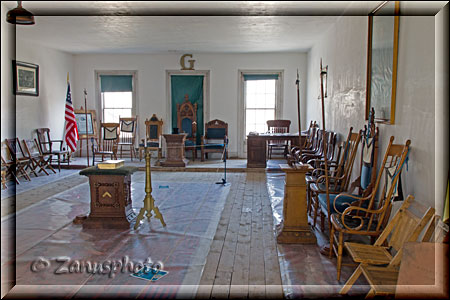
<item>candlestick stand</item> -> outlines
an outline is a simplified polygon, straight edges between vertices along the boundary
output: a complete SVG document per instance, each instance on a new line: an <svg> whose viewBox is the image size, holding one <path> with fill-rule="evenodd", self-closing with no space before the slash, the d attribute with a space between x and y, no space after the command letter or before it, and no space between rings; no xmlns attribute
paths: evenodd
<svg viewBox="0 0 450 300"><path fill-rule="evenodd" d="M151 157L150 150L149 152L146 146L145 149L146 171L146 184L145 189L146 195L144 199L144 207L140 211L136 219L136 222L134 226L135 231L139 226L141 221L144 217L145 212L149 223L152 216L152 210L154 213L155 218L159 219L161 223L164 227L166 226L163 217L158 208L154 203L155 201L151 194L152 190L151 177L150 165Z"/></svg>

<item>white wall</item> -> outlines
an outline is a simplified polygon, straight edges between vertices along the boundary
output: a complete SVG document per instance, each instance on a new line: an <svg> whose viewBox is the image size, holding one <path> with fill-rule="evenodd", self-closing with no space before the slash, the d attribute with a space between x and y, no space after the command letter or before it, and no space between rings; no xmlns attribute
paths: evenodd
<svg viewBox="0 0 450 300"><path fill-rule="evenodd" d="M291 130L297 132L297 119L296 88L295 84L297 68L299 69L302 83L306 81L306 54L296 53L248 54L193 54L196 70L210 70L210 119L220 119L226 121L229 125L229 135L230 139L229 150L232 156L237 154L238 116L238 69L284 69L284 93L283 118L292 119ZM180 70L179 60L182 54L167 54L125 55L75 55L74 67L75 75L73 95L75 108L84 107L83 89L86 88L88 95L88 109L97 109L100 116L100 109L95 98L95 70L138 70L137 103L139 119L139 136L145 136L145 130L143 123L146 118L150 118L153 113L164 119L164 132L170 132L170 125L166 119L166 70ZM303 86L301 99L305 99L306 92Z"/></svg>
<svg viewBox="0 0 450 300"><path fill-rule="evenodd" d="M6 14L9 9L5 7L5 3L1 3L1 142L6 138L15 137L15 103L12 86L12 62L15 58L15 26L6 22Z"/></svg>
<svg viewBox="0 0 450 300"><path fill-rule="evenodd" d="M17 28L16 56L18 61L23 61L39 65L39 96L16 96L16 135L20 138L28 138L35 137L35 128L46 127L50 128L51 135L52 139L63 139L64 131L65 102L67 89L67 72L73 77L73 55L49 48L27 42L20 38L20 33L23 28Z"/></svg>
<svg viewBox="0 0 450 300"><path fill-rule="evenodd" d="M41 127L50 127L52 139L62 139L64 131L64 119L67 71L73 74L73 55L38 45L29 43L21 38L21 31L27 28L15 26L6 22L6 9L2 2L1 9L1 42L1 110L1 139L17 137L21 139L36 138L34 130ZM39 65L39 96L14 96L12 86L12 63L13 59Z"/></svg>
<svg viewBox="0 0 450 300"><path fill-rule="evenodd" d="M395 143L403 143L410 138L412 142L408 171L403 172L403 187L405 195L412 194L422 203L434 206L435 187L434 183L435 173L434 133L435 125L435 58L434 54L435 42L435 17L411 16L401 16L400 21L398 75L395 125L378 125L380 129L380 158L384 153L391 135L395 136ZM317 97L319 82L319 60L323 58L323 64L329 66L328 97L325 102L326 108L326 127L341 133L341 138L347 134L351 125L357 131L364 125L365 111L367 38L367 17L345 17L340 18L336 25L328 31L321 41L313 47L308 56L308 65L307 120L321 120L320 101L313 100Z"/></svg>

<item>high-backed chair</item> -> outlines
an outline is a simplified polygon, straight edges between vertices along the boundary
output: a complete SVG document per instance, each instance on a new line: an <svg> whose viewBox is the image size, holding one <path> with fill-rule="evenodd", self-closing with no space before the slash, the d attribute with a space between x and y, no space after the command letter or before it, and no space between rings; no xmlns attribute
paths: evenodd
<svg viewBox="0 0 450 300"><path fill-rule="evenodd" d="M205 135L201 137L201 161L204 161L205 157L208 158L208 153L213 152L219 153L223 153L226 147L228 136L228 124L220 120L216 119L209 122L205 123ZM226 159L228 154L224 152L225 157Z"/></svg>
<svg viewBox="0 0 450 300"><path fill-rule="evenodd" d="M289 130L291 122L290 120L268 120L267 123L268 128L268 132L274 134L285 133L289 133ZM288 152L289 142L285 140L272 139L274 140L268 140L268 154L269 158L271 158L274 147L276 149L281 149L283 150L283 154L285 157Z"/></svg>
<svg viewBox="0 0 450 300"><path fill-rule="evenodd" d="M180 133L187 133L185 144L185 151L192 151L193 155L193 160L195 160L197 153L196 143L197 125L197 103L193 104L189 101L188 95L186 93L184 102L180 104L177 104L177 126Z"/></svg>
<svg viewBox="0 0 450 300"><path fill-rule="evenodd" d="M120 152L120 158L122 158L123 152L130 152L131 162L134 156L136 159L135 143L137 128L138 120L138 116L133 117L120 117L119 120L120 128L120 132L118 144L118 149Z"/></svg>
<svg viewBox="0 0 450 300"><path fill-rule="evenodd" d="M70 163L70 156L68 151L64 147L64 140L52 140L50 136L50 128L36 128L38 142L41 152L45 155L51 155L51 162L56 160L52 157L57 157L56 161L58 162L58 169L60 172L61 166L61 162L67 162L68 166ZM54 144L59 144L59 147L54 146Z"/></svg>
<svg viewBox="0 0 450 300"><path fill-rule="evenodd" d="M158 151L158 162L162 157L162 144L161 146L162 140L161 141L162 132L163 120L158 118L154 113L151 118L145 120L146 138L141 140L141 142L139 145L139 159L142 160L143 153L146 146L149 151Z"/></svg>
<svg viewBox="0 0 450 300"><path fill-rule="evenodd" d="M374 186L377 174L378 143L379 135L378 127L375 127L374 116L373 108L368 123L361 132L361 143L362 145L360 153L360 165L358 177L352 182L347 190L342 192L350 194L354 194L356 189L356 196L360 196L365 197L370 195ZM339 211L343 211L349 205L358 205L357 202L353 203L353 199L346 197L344 193L338 197L335 193L327 195L326 193L320 193L318 197L321 210L321 226L324 227L324 217L336 212L334 207L337 207ZM360 204L367 205L367 202Z"/></svg>
<svg viewBox="0 0 450 300"><path fill-rule="evenodd" d="M349 234L365 236L373 238L377 238L381 233L389 220L392 204L398 193L397 185L401 172L402 168L410 150L410 140L407 140L405 144L393 144L394 137L392 136L388 145L374 186L370 195L363 197L347 194L342 194L335 197L333 204L335 212L331 214L330 250L329 255L332 256L333 250L337 257L337 278L340 279L344 241L343 240L344 234ZM351 205L342 211L334 203L337 202L339 197L347 197L353 203L358 203L358 205ZM383 188L379 189L383 175L385 174ZM334 245L336 232L338 234L337 245Z"/></svg>
<svg viewBox="0 0 450 300"><path fill-rule="evenodd" d="M325 175L319 176L314 183L310 184L309 191L312 204L314 208L313 226L315 226L319 211L321 215L321 230L325 231L324 222L324 215L327 214L329 223L330 215L328 212L330 211L330 205L327 204L327 195L338 194L347 191L349 186L354 163L356 155L361 139L361 132L355 133L352 132L352 128L350 128L349 134L346 143L345 143L342 156L338 166L332 169L331 165L328 174L329 186L327 190L326 185L326 179ZM324 194L325 196L325 205L321 200Z"/></svg>
<svg viewBox="0 0 450 300"><path fill-rule="evenodd" d="M96 146L95 139L91 139L92 143L93 161L93 165L95 165L95 155L101 155L101 161L104 161L104 156L110 156L110 159L117 159L118 142L119 138L120 128L119 129L120 123L101 123L100 130L101 137Z"/></svg>

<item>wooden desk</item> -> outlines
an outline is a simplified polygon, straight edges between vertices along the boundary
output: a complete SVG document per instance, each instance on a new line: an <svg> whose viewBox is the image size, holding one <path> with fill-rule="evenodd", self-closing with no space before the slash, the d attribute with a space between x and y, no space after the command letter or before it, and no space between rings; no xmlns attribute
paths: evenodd
<svg viewBox="0 0 450 300"><path fill-rule="evenodd" d="M185 157L185 142L187 134L182 133L180 134L162 134L166 140L166 160L163 162L161 162L161 166L172 167L185 167L189 161Z"/></svg>
<svg viewBox="0 0 450 300"><path fill-rule="evenodd" d="M267 141L275 139L278 140L286 140L291 142L291 145L298 145L299 136L297 132L297 134L271 134L249 135L247 137L247 168L266 168L267 164ZM304 142L307 136L302 134L302 139L301 143L305 143Z"/></svg>
<svg viewBox="0 0 450 300"><path fill-rule="evenodd" d="M106 169L99 169L95 166L84 169L79 174L89 177L91 199L90 212L89 216L79 216L75 218L74 223L82 223L84 228L106 228L104 229L114 228L129 229L131 221L136 217L132 208L131 189L131 174L137 171L137 167L126 166L116 169L104 170Z"/></svg>
<svg viewBox="0 0 450 300"><path fill-rule="evenodd" d="M285 182L285 187L283 203L283 229L277 238L277 243L287 243L316 244L316 238L308 222L307 213L306 186L305 173L311 171L313 168L308 164L298 165L296 169L293 168L286 164L280 164L280 168L286 173Z"/></svg>

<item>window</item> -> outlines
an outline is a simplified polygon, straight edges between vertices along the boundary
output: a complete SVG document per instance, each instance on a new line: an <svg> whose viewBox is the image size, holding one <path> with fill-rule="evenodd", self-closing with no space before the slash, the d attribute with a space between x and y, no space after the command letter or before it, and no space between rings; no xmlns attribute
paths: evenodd
<svg viewBox="0 0 450 300"><path fill-rule="evenodd" d="M103 92L101 93L103 112L103 119L102 117L103 122L114 122L119 123L119 117L132 117L132 92Z"/></svg>
<svg viewBox="0 0 450 300"><path fill-rule="evenodd" d="M114 122L118 123L120 117L132 117L134 109L133 81L134 77L133 75L100 75L100 83L102 115L102 122Z"/></svg>
<svg viewBox="0 0 450 300"><path fill-rule="evenodd" d="M267 120L271 120L276 119L276 90L278 75L244 75L244 83L245 119L245 134L246 136L251 132L263 133L267 131Z"/></svg>

